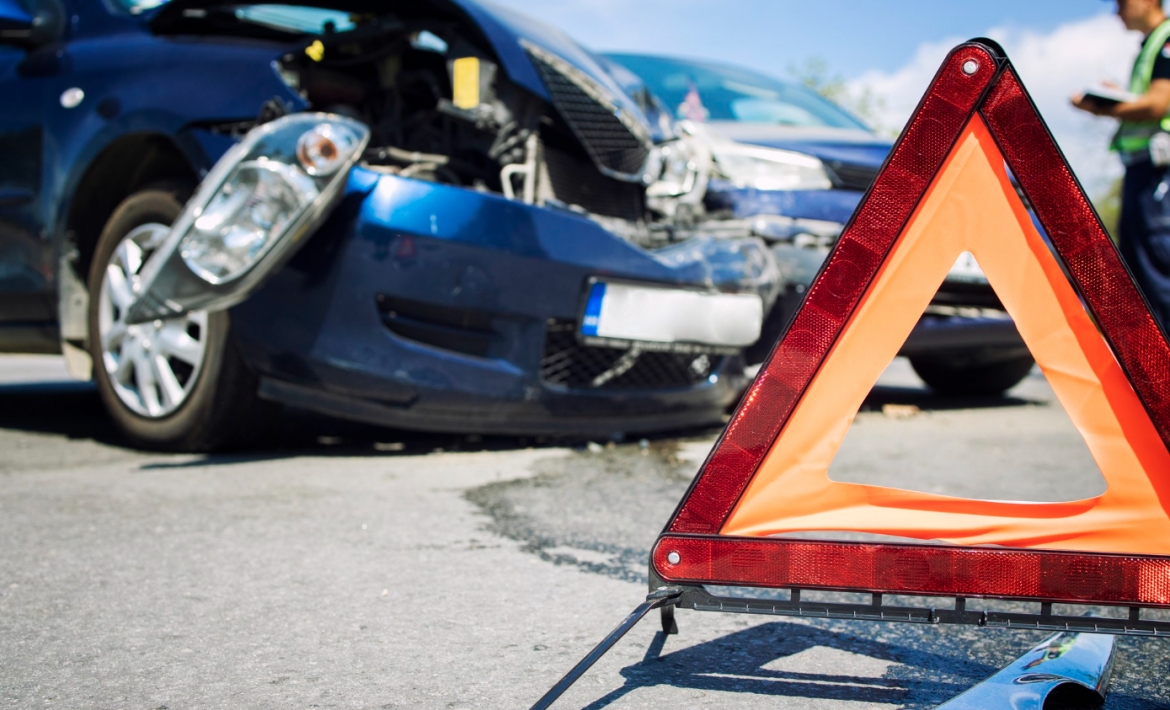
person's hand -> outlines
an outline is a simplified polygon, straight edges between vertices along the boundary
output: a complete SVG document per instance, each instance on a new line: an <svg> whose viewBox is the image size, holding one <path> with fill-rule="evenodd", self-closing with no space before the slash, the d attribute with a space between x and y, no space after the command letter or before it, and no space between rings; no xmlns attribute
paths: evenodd
<svg viewBox="0 0 1170 710"><path fill-rule="evenodd" d="M1070 100L1073 106L1076 108L1098 116L1111 116L1112 107L1104 106L1094 100L1087 98L1082 93L1078 93L1071 96Z"/></svg>

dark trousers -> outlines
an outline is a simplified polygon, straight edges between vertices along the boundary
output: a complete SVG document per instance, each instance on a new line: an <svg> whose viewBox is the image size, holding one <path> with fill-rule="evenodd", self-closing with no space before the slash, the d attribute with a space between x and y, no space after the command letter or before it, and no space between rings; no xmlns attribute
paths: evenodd
<svg viewBox="0 0 1170 710"><path fill-rule="evenodd" d="M1170 324L1170 173L1166 167L1155 167L1149 161L1128 166L1123 185L1119 243L1121 254L1151 306L1152 312L1165 331Z"/></svg>

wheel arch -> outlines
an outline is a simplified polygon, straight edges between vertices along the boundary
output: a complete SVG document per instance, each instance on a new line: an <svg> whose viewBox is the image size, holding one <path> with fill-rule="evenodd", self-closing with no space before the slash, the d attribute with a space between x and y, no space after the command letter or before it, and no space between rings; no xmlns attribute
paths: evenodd
<svg viewBox="0 0 1170 710"><path fill-rule="evenodd" d="M106 222L120 203L136 191L155 183L175 181L195 185L199 180L199 172L191 158L172 137L162 133L143 132L124 135L112 141L99 152L80 176L64 214L64 230L76 252L75 263L78 275L85 281L98 239Z"/></svg>
<svg viewBox="0 0 1170 710"><path fill-rule="evenodd" d="M116 138L100 149L79 174L61 209L57 232L61 235L58 274L58 317L63 352L70 373L77 379L88 380L92 375L92 364L88 352L88 300L87 281L98 240L106 223L119 204L133 193L152 184L171 181L188 183L193 186L199 181L198 158L168 134L156 131L127 133Z"/></svg>

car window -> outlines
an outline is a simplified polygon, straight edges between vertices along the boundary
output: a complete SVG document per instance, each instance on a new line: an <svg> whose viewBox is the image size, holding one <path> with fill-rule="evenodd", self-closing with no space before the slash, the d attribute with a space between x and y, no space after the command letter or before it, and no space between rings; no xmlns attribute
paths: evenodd
<svg viewBox="0 0 1170 710"><path fill-rule="evenodd" d="M321 34L352 29L354 25L349 14L341 11L312 7L275 4L242 4L237 6L221 6L214 9L218 11L229 12L239 20L283 31L300 34ZM166 4L170 0L114 0L116 6L123 11L133 14L139 14Z"/></svg>
<svg viewBox="0 0 1170 710"><path fill-rule="evenodd" d="M789 102L751 97L731 100L730 109L736 120L744 122L772 123L786 125L811 126L824 124L813 112Z"/></svg>
<svg viewBox="0 0 1170 710"><path fill-rule="evenodd" d="M747 70L716 64L637 55L612 54L608 56L640 76L652 92L681 119L701 121L715 120L766 123L795 126L832 127L868 130L862 121L804 86L779 80Z"/></svg>
<svg viewBox="0 0 1170 710"><path fill-rule="evenodd" d="M271 4L241 6L235 9L234 13L238 19L283 30L308 34L321 34L352 29L354 25L348 13L320 8Z"/></svg>
<svg viewBox="0 0 1170 710"><path fill-rule="evenodd" d="M168 0L115 0L114 4L120 9L134 15L165 5Z"/></svg>

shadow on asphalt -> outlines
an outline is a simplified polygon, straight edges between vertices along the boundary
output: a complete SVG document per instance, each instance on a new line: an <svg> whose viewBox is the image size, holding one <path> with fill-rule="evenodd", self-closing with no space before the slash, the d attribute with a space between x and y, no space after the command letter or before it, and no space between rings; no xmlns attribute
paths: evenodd
<svg viewBox="0 0 1170 710"><path fill-rule="evenodd" d="M225 465L306 455L321 456L388 456L446 452L500 451L548 447L580 447L589 443L587 438L568 436L489 436L411 432L348 421L286 408L264 438L236 451L203 455L195 459L154 462L142 465L145 470ZM104 445L126 449L136 448L120 432L107 414L93 383L62 381L30 384L0 384L0 429L61 436L75 440L91 440ZM658 439L715 434L710 429L672 431L640 438Z"/></svg>
<svg viewBox="0 0 1170 710"><path fill-rule="evenodd" d="M958 628L923 635L917 625L882 625L882 640L874 639L872 623L841 622L829 628L783 622L761 624L663 656L669 637L657 631L642 660L621 670L625 684L585 706L584 710L602 710L639 688L663 685L685 689L811 700L829 700L891 705L904 710L928 710L948 701L994 674L1001 668L976 659L984 643L976 634L965 634ZM1160 669L1162 645L1145 638L1122 637L1119 644L1111 687L1104 706L1087 702L1085 693L1052 694L1044 705L1045 710L1153 710L1167 707ZM787 658L819 646L891 663L881 677L863 677L831 672L817 673L783 670ZM1022 654L1042 637L1023 634L1007 641Z"/></svg>
<svg viewBox="0 0 1170 710"><path fill-rule="evenodd" d="M175 468L237 463L303 455L385 456L390 455L412 455L443 451L492 451L559 446L579 447L588 443L585 438L569 436L550 437L486 436L410 432L345 421L306 412L286 410L265 438L241 450L204 456L194 460L150 463L147 468ZM90 383L61 381L42 383L0 385L0 428L62 436L71 439L87 439L118 448L134 448L117 429L106 414L95 387ZM913 405L924 411L979 408L1029 406L1037 402L1013 397L970 398L945 398L920 388L879 386L873 389L863 405L863 410L881 410L885 404ZM643 438L653 440L714 435L718 431L709 429L664 432Z"/></svg>
<svg viewBox="0 0 1170 710"><path fill-rule="evenodd" d="M12 430L58 435L71 439L88 439L115 446L125 446L125 441L107 415L92 383L67 381L29 384L0 384L0 428Z"/></svg>
<svg viewBox="0 0 1170 710"><path fill-rule="evenodd" d="M970 397L944 396L936 394L924 388L885 386L878 385L873 388L863 403L861 411L881 411L885 404L912 405L923 411L943 411L967 409L1005 408L1040 405L1042 401L1008 395L1002 396Z"/></svg>
<svg viewBox="0 0 1170 710"><path fill-rule="evenodd" d="M847 701L900 706L904 708L933 707L957 695L999 669L975 662L964 663L960 679L953 676L955 659L908 647L798 624L775 622L756 626L662 656L668 637L658 631L641 662L622 669L625 684L586 706L585 710L601 710L639 688L663 685L687 689L794 698ZM894 664L882 677L862 677L843 674L805 672L782 670L786 659L818 645ZM940 681L934 669L951 668L951 682Z"/></svg>

